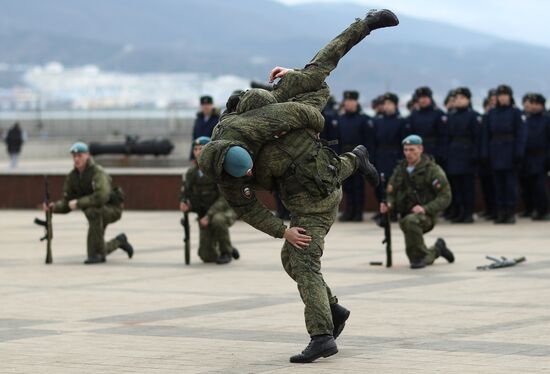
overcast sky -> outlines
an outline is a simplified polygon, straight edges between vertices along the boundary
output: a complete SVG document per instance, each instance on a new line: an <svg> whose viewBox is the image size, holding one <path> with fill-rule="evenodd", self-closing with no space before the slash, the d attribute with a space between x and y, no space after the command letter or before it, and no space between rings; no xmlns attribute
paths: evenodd
<svg viewBox="0 0 550 374"><path fill-rule="evenodd" d="M302 3L321 2L345 3L350 2L381 8L388 8L393 10L398 14L406 14L415 17L441 21L502 37L508 39L522 41L550 47L550 1L536 0L439 0L351 0L344 1L339 0L276 0L289 5Z"/></svg>

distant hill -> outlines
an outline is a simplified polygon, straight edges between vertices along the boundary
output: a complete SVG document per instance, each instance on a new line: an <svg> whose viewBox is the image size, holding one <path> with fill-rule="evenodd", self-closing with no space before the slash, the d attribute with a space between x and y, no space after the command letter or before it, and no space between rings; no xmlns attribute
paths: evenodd
<svg viewBox="0 0 550 374"><path fill-rule="evenodd" d="M229 73L256 79L264 79L272 65L302 66L315 51L357 17L362 17L368 8L344 3L314 4L287 6L267 0L93 0L20 0L3 2L0 14L0 62L38 64L56 60L66 65L98 64L102 69L131 72L182 71L208 72L216 74ZM348 55L329 80L337 96L345 88L356 88L368 97L389 89L402 93L410 93L416 86L430 84L441 97L453 86L468 84L479 98L489 88L503 82L511 84L519 95L528 90L550 93L550 79L545 79L550 63L550 49L505 40L441 23L400 16L401 24L398 28L377 31ZM14 82L0 74L0 85Z"/></svg>

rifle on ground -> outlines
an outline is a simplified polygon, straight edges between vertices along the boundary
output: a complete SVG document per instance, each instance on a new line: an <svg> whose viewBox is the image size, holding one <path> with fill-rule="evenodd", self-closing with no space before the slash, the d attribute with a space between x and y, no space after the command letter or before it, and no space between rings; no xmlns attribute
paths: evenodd
<svg viewBox="0 0 550 374"><path fill-rule="evenodd" d="M189 220L189 216L188 212L184 212L184 216L180 221L180 222L184 229L184 252L185 264L188 265L190 264L190 233Z"/></svg>
<svg viewBox="0 0 550 374"><path fill-rule="evenodd" d="M46 250L47 248L45 263L50 264L53 262L52 257L52 253L51 246L53 237L52 216L52 211L49 207L50 201L50 196L49 192L47 176L44 176L44 203L48 208L45 213L45 221L35 217L34 223L40 226L44 226L45 234L40 240L41 241L47 240Z"/></svg>
<svg viewBox="0 0 550 374"><path fill-rule="evenodd" d="M507 259L506 257L502 256L500 258L496 258L491 256L486 256L486 258L492 261L493 261L493 263L486 265L479 266L478 265L477 270L487 270L501 268L514 266L519 263L526 261L526 258L522 256L514 259Z"/></svg>

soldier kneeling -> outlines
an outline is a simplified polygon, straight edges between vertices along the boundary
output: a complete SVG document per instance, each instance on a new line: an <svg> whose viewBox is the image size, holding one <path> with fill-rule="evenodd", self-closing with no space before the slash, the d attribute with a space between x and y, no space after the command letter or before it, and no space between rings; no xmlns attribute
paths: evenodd
<svg viewBox="0 0 550 374"><path fill-rule="evenodd" d="M67 177L64 184L63 198L55 203L50 203L49 206L44 205L44 210L51 209L53 213L60 213L64 214L78 209L82 210L88 220L89 226L87 240L87 258L83 263L92 264L102 263L106 261L106 256L119 248L125 251L130 259L133 255L134 251L125 234L121 233L113 239L107 242L104 241L104 236L107 225L118 221L122 216L124 197L122 190L118 187L112 189L111 178L100 165L95 164L89 152L89 148L85 143L77 142L71 146L70 150L74 163L74 168Z"/></svg>
<svg viewBox="0 0 550 374"><path fill-rule="evenodd" d="M419 269L431 264L440 256L444 257L450 263L454 262L454 255L447 247L445 241L439 237L433 247L427 248L424 242L423 234L432 230L436 223L437 216L447 208L451 201L451 189L445 174L441 168L428 156L423 154L422 137L415 135L409 135L402 142L405 158L395 169L387 187L388 204L380 203L380 211L383 215L390 209L394 209L400 216L399 224L405 236L406 250L412 269Z"/></svg>
<svg viewBox="0 0 550 374"><path fill-rule="evenodd" d="M182 185L180 199L180 209L183 213L190 211L198 214L200 233L200 241L198 255L204 263L214 262L221 264L225 264L240 257L238 250L232 247L228 228L236 221L236 214L221 195L218 187L214 180L203 173L194 161L193 166L189 168L185 175ZM211 141L209 137L202 136L194 140L193 150L194 160L198 159L204 145Z"/></svg>

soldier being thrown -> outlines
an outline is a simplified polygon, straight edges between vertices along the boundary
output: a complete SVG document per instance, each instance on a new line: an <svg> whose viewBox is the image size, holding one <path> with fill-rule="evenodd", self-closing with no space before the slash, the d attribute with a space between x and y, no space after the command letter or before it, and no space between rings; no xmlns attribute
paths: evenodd
<svg viewBox="0 0 550 374"><path fill-rule="evenodd" d="M213 179L205 175L195 164L187 170L182 186L180 198L180 210L185 213L189 211L197 213L200 230L200 241L198 255L204 263L214 262L221 264L226 264L240 257L238 250L232 247L228 228L236 221L236 215L221 195L218 187ZM193 153L195 161L199 157L203 146L210 141L209 137L202 136L194 140Z"/></svg>
<svg viewBox="0 0 550 374"><path fill-rule="evenodd" d="M317 135L324 121L319 116L320 128L300 121L297 126L265 138L261 144L245 144L247 134L265 131L253 122L247 127L228 129L221 122L215 130L213 139L219 139L206 146L199 159L200 168L216 178L226 199L242 219L257 229L277 238L286 238L281 255L284 268L297 283L300 295L305 305L305 321L311 341L303 352L290 358L292 363L309 363L321 357L327 357L339 352L334 339L342 332L350 312L338 304L322 277L320 260L324 249L324 238L334 221L342 194L341 181L359 170L374 186L378 184L378 174L368 159L368 154L364 146L358 146L351 152L338 156L329 148L322 145ZM267 105L256 105L250 94L246 94L238 101L237 108L257 108L244 113L253 119L256 115L261 121L270 111L270 102L290 100L293 105L305 103L304 107L315 113L323 108L328 97L328 88L323 81L335 67L339 59L374 29L398 25L397 17L389 10L369 12L365 20L358 20L321 50L307 67L299 72L278 67L272 71L271 78L282 78L272 95L267 91L262 97L272 97ZM254 192L256 188L278 190L284 205L291 211L291 227L289 228L256 199ZM286 113L274 111L275 116L284 121ZM318 119L313 115L309 117L301 117L302 121ZM257 158L253 174L253 158Z"/></svg>
<svg viewBox="0 0 550 374"><path fill-rule="evenodd" d="M432 160L431 156L423 154L422 138L417 135L410 135L402 141L405 158L395 169L390 179L387 187L388 203L380 203L380 213L385 214L390 209L395 210L400 216L399 223L405 237L406 251L412 269L419 269L431 264L440 256L444 257L448 262L454 262L454 255L447 247L445 242L442 238L438 238L434 246L427 248L424 242L423 234L432 230L436 223L437 216L448 207L451 201L451 189L445 174L441 168Z"/></svg>
<svg viewBox="0 0 550 374"><path fill-rule="evenodd" d="M106 256L119 248L126 252L130 259L133 255L134 251L125 234L121 233L113 239L107 242L104 241L104 236L107 225L118 221L122 216L124 196L120 188L112 188L111 178L102 167L94 163L86 143L78 142L71 146L70 150L74 163L74 167L65 180L62 199L43 206L43 210L52 209L53 213L60 213L65 214L78 209L82 210L88 220L89 226L87 240L87 258L83 263L92 264L102 263L106 261Z"/></svg>

